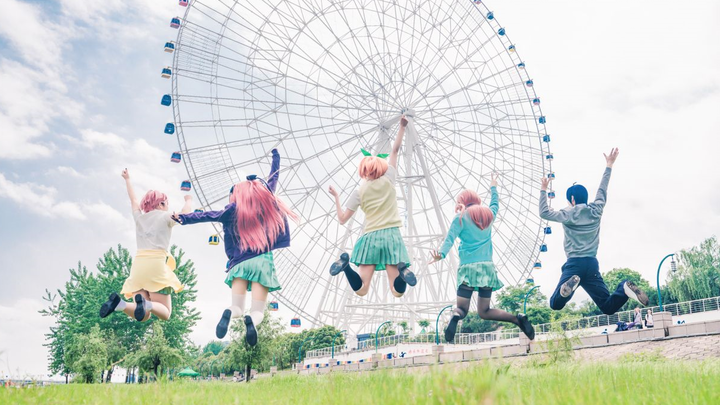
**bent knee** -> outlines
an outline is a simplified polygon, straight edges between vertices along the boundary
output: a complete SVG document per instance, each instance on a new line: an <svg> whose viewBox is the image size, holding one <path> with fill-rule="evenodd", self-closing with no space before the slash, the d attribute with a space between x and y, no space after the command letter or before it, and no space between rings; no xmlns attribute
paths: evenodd
<svg viewBox="0 0 720 405"><path fill-rule="evenodd" d="M551 309L558 311L563 309L565 305L564 303L560 303L553 301L551 301L550 304Z"/></svg>
<svg viewBox="0 0 720 405"><path fill-rule="evenodd" d="M394 290L392 290L392 294L397 298L403 297L404 293L400 293Z"/></svg>
<svg viewBox="0 0 720 405"><path fill-rule="evenodd" d="M363 296L367 295L369 291L365 289L363 289L355 291L355 294L362 297Z"/></svg>

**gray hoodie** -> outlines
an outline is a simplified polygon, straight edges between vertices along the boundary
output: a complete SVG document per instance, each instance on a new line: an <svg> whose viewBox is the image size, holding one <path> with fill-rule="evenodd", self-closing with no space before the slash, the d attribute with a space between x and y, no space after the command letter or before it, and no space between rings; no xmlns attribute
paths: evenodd
<svg viewBox="0 0 720 405"><path fill-rule="evenodd" d="M567 258L595 257L598 249L601 218L606 201L608 185L612 169L607 167L603 176L594 201L588 204L579 204L556 211L548 207L546 191L541 191L539 206L540 210L540 217L547 220L562 223L565 235L564 246Z"/></svg>

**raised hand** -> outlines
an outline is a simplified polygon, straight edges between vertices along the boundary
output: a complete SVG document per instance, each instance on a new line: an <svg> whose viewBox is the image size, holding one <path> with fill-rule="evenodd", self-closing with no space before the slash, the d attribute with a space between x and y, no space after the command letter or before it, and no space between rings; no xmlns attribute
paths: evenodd
<svg viewBox="0 0 720 405"><path fill-rule="evenodd" d="M406 116L402 116L401 119L400 124L402 127L406 127L408 123L408 120L404 117Z"/></svg>
<svg viewBox="0 0 720 405"><path fill-rule="evenodd" d="M498 176L497 175L494 171L491 175L491 184L490 182L491 187L497 187L498 184L497 179Z"/></svg>
<svg viewBox="0 0 720 405"><path fill-rule="evenodd" d="M187 201L192 201L192 196L190 195L186 195L185 194L184 199L187 203Z"/></svg>
<svg viewBox="0 0 720 405"><path fill-rule="evenodd" d="M613 165L617 158L619 154L619 149L617 148L613 148L610 153L609 155L605 154L604 153L605 160L606 158L607 166L608 168L612 168Z"/></svg>
<svg viewBox="0 0 720 405"><path fill-rule="evenodd" d="M122 172L121 176L126 180L129 180L130 176L127 168L125 168Z"/></svg>
<svg viewBox="0 0 720 405"><path fill-rule="evenodd" d="M431 251L431 256L432 260L427 265L432 264L439 261L443 259L441 254L436 250L432 250L434 251Z"/></svg>
<svg viewBox="0 0 720 405"><path fill-rule="evenodd" d="M543 191L547 191L550 181L550 179L546 177L543 177L541 181L541 190Z"/></svg>
<svg viewBox="0 0 720 405"><path fill-rule="evenodd" d="M331 195L337 199L338 197L339 199L339 195L338 193L332 185L330 187L329 185L329 190L328 190Z"/></svg>

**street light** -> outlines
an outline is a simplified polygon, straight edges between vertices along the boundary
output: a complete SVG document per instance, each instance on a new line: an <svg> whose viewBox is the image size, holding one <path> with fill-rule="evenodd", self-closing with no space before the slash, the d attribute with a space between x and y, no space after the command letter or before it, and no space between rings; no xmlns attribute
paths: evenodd
<svg viewBox="0 0 720 405"><path fill-rule="evenodd" d="M661 312L663 311L662 297L661 293L659 277L660 272L662 265L664 262L668 257L672 257L671 264L671 269L673 272L677 270L677 265L674 259L674 253L665 256L660 263L658 267L657 276L657 287L659 307Z"/></svg>
<svg viewBox="0 0 720 405"><path fill-rule="evenodd" d="M531 292L535 289L541 286L537 285L533 287L526 293L524 301L523 310L523 314L526 314L526 310L527 300Z"/></svg>
<svg viewBox="0 0 720 405"><path fill-rule="evenodd" d="M436 337L435 342L436 340L436 345L439 345L439 320L441 315L446 309L451 308L452 308L452 305L448 305L441 310L436 320Z"/></svg>
<svg viewBox="0 0 720 405"><path fill-rule="evenodd" d="M347 331L345 330L341 330L343 331L339 331L333 338L332 342L331 355L331 359L334 359L334 350L335 342L336 338L340 336L343 333Z"/></svg>
<svg viewBox="0 0 720 405"><path fill-rule="evenodd" d="M311 338L311 335L309 335L302 341L298 351L298 363L302 362L301 361L301 351L303 346L305 342Z"/></svg>
<svg viewBox="0 0 720 405"><path fill-rule="evenodd" d="M375 345L376 353L377 355L378 349L378 337L380 329L386 324L388 324L392 322L390 321L385 321L379 326L376 332L375 341Z"/></svg>

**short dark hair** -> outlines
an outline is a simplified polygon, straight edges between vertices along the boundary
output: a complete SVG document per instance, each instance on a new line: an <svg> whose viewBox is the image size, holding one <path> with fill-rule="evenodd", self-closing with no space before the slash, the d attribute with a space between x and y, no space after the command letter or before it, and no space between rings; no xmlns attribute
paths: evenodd
<svg viewBox="0 0 720 405"><path fill-rule="evenodd" d="M568 201L572 201L570 197L574 197L575 204L587 204L588 198L588 193L587 189L583 186L578 184L574 184L574 185L567 189L566 197Z"/></svg>

